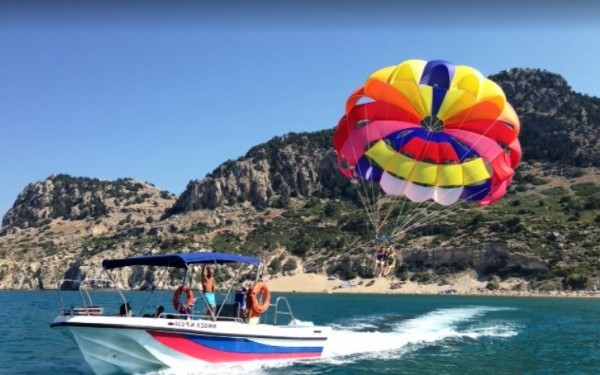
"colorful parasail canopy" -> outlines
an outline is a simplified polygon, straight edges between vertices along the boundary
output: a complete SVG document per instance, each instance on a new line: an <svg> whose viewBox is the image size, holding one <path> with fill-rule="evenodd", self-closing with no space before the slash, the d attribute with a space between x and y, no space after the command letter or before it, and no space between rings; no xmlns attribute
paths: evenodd
<svg viewBox="0 0 600 375"><path fill-rule="evenodd" d="M347 177L379 184L385 193L391 195L402 195L415 202L421 202L431 199L443 205L449 205L460 200L475 201L482 205L487 205L503 197L521 158L521 148L517 137L520 129L519 119L500 87L473 68L439 60L432 61L408 60L398 65L381 69L371 75L364 84L348 98L345 112L336 129L333 138L334 147L337 153L339 170Z"/></svg>

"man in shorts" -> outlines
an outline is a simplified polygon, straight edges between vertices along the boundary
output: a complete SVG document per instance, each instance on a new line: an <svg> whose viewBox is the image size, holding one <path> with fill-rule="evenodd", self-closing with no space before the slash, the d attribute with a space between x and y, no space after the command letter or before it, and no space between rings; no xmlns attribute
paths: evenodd
<svg viewBox="0 0 600 375"><path fill-rule="evenodd" d="M215 285L213 271L212 267L208 266L205 266L202 271L202 279L201 279L203 290L204 297L208 305L207 315L209 313L213 320L215 319L216 304L215 295Z"/></svg>

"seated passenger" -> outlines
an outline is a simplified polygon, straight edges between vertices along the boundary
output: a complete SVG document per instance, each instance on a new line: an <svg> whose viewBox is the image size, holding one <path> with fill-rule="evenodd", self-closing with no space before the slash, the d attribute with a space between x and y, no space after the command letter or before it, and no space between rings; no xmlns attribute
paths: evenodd
<svg viewBox="0 0 600 375"><path fill-rule="evenodd" d="M122 303L119 309L119 316L124 317L130 317L133 315L129 303Z"/></svg>
<svg viewBox="0 0 600 375"><path fill-rule="evenodd" d="M143 317L148 317L159 318L162 313L164 312L164 308L162 305L158 305L154 313L155 314L144 314Z"/></svg>

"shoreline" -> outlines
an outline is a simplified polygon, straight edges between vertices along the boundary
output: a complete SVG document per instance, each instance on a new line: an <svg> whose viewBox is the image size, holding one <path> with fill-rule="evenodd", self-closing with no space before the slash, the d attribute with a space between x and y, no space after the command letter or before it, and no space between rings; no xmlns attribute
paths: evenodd
<svg viewBox="0 0 600 375"><path fill-rule="evenodd" d="M265 281L270 291L278 293L314 293L337 294L363 294L418 295L446 295L524 297L550 297L573 298L600 298L600 291L587 290L583 291L550 291L546 292L523 290L518 290L523 280L512 278L499 282L499 288L495 290L486 289L487 281L480 281L468 274L456 277L444 285L434 284L420 284L410 281L401 281L395 278L387 278L381 277L370 279L363 279L359 278L349 281L329 278L323 275L311 274L297 274L292 276L283 276L270 279Z"/></svg>
<svg viewBox="0 0 600 375"><path fill-rule="evenodd" d="M431 283L427 284L416 283L408 280L402 281L394 277L356 278L352 280L346 281L317 274L305 273L263 279L270 292L281 293L330 294L343 294L358 295L362 294L379 295L383 294L392 295L447 295L470 296L521 297L590 298L600 298L600 290L587 290L567 291L563 290L547 291L539 291L527 290L524 280L517 278L511 278L498 282L499 289L491 290L486 288L488 281L481 281L468 272L458 276L449 277L444 284ZM0 289L0 291L8 291L57 292L53 287L48 289Z"/></svg>

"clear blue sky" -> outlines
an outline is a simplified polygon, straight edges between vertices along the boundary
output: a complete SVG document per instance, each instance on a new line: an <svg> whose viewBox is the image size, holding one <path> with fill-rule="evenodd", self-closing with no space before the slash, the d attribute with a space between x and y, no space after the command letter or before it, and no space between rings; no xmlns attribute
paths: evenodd
<svg viewBox="0 0 600 375"><path fill-rule="evenodd" d="M515 1L493 3L469 1L447 3L438 0L407 7L398 1L298 1L224 1L212 7L192 2L103 1L97 2L35 1L7 1L0 3L0 218L7 212L24 186L57 173L113 180L125 176L147 181L178 195L192 179L200 179L227 160L241 157L253 146L289 132L315 131L334 127L342 113L346 98L374 70L410 59L443 59L477 68L486 75L515 67L541 68L563 75L575 90L600 97L600 77L597 73L600 59L600 13L594 1L548 1L524 6Z"/></svg>

